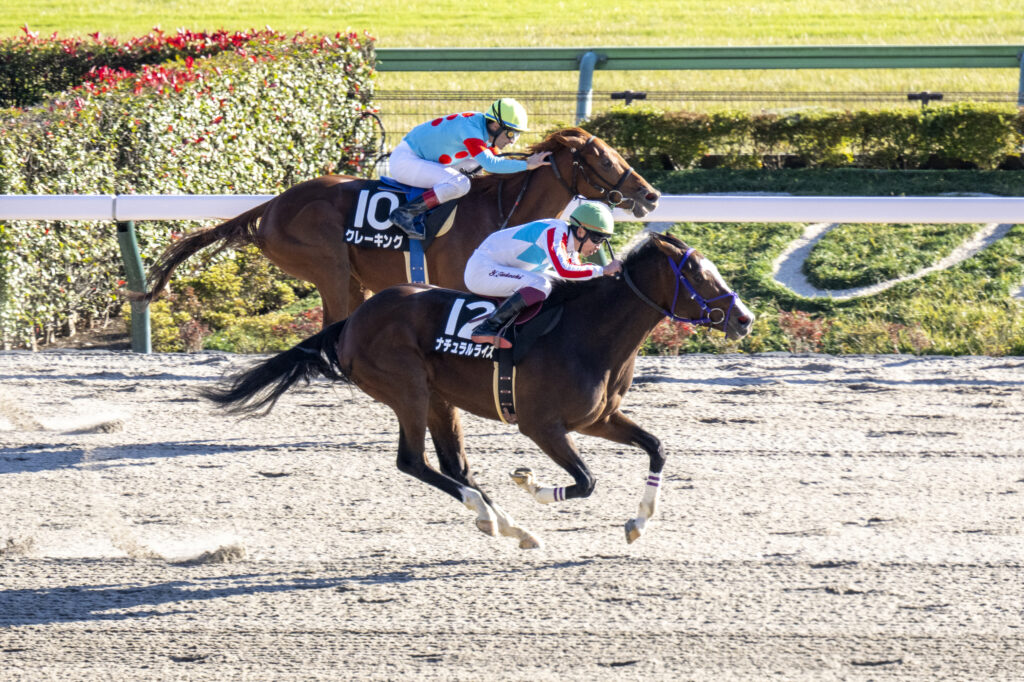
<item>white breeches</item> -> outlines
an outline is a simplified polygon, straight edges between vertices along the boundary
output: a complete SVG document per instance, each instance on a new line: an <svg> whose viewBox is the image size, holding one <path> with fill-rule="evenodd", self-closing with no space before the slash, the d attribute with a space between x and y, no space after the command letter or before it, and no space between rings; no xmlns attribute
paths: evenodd
<svg viewBox="0 0 1024 682"><path fill-rule="evenodd" d="M551 293L553 281L540 272L533 272L498 264L485 253L478 250L469 258L464 275L465 283L470 291L480 295L498 297L507 297L526 286L542 291L546 297Z"/></svg>
<svg viewBox="0 0 1024 682"><path fill-rule="evenodd" d="M462 173L456 168L423 159L416 154L403 139L392 152L389 161L389 175L398 181L415 187L432 188L439 201L443 202L463 196L469 191L471 184L470 178Z"/></svg>

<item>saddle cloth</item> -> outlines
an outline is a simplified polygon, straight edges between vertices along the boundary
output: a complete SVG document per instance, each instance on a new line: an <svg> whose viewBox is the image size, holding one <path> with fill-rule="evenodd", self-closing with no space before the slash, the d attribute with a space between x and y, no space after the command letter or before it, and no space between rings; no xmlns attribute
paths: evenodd
<svg viewBox="0 0 1024 682"><path fill-rule="evenodd" d="M492 389L499 418L505 423L515 424L517 420L515 409L515 383L516 367L539 338L552 331L557 325L564 309L561 305L545 308L539 303L523 311L516 320L502 331L502 335L512 341L513 347L509 349L497 349L493 345L473 342L471 338L472 330L495 310L497 304L495 300L467 293L454 298L441 328L434 341L434 351L469 357L477 357L492 360L494 365Z"/></svg>
<svg viewBox="0 0 1024 682"><path fill-rule="evenodd" d="M394 209L421 196L426 189L407 186L389 177L383 177L378 180L365 181L355 188L357 199L348 218L345 234L345 242L365 248L376 248L409 251L411 239L399 228L391 223L389 216ZM416 224L425 227L425 237L421 245L425 250L434 238L450 229L454 221L457 200L442 204L415 218Z"/></svg>

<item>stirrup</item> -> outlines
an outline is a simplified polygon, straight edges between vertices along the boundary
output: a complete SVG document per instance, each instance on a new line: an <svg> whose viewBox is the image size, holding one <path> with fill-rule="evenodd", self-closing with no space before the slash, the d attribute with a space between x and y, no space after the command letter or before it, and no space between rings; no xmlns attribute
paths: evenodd
<svg viewBox="0 0 1024 682"><path fill-rule="evenodd" d="M502 329L492 330L487 328L487 320L471 331L471 342L492 345L497 344L499 348L505 349L512 348L512 343L502 335Z"/></svg>
<svg viewBox="0 0 1024 682"><path fill-rule="evenodd" d="M490 335L471 335L471 342L494 346L497 338L497 344L500 349L509 349L513 347L513 344L506 338L499 333L497 333Z"/></svg>
<svg viewBox="0 0 1024 682"><path fill-rule="evenodd" d="M412 239L421 240L425 238L425 226L422 231L418 228L415 219L417 215L409 215L404 206L396 209L389 215L389 220Z"/></svg>

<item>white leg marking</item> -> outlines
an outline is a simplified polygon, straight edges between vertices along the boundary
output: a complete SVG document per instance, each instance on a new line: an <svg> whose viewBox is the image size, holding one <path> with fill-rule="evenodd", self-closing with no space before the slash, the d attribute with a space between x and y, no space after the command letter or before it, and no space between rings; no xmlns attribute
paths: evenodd
<svg viewBox="0 0 1024 682"><path fill-rule="evenodd" d="M647 521L651 519L656 512L661 482L661 475L649 471L637 517L627 522L625 526L627 543L632 543L643 534Z"/></svg>
<svg viewBox="0 0 1024 682"><path fill-rule="evenodd" d="M494 512L485 501L478 491L464 486L459 489L462 496L462 500L464 505L471 510L476 511L478 515L476 522L477 528L489 536L497 536L497 518Z"/></svg>
<svg viewBox="0 0 1024 682"><path fill-rule="evenodd" d="M513 537L519 539L519 547L523 549L530 549L542 547L542 542L531 533L525 529L517 526L513 518L495 503L492 507L496 515L499 533L503 536L508 537Z"/></svg>
<svg viewBox="0 0 1024 682"><path fill-rule="evenodd" d="M541 487L537 484L534 473L528 468L522 467L516 469L510 476L517 485L531 495L534 499L543 504L564 501L566 488L562 487Z"/></svg>

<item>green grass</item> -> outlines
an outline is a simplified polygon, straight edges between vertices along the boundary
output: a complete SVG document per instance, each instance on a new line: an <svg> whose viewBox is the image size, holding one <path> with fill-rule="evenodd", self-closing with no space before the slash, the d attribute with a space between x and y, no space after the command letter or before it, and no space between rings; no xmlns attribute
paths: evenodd
<svg viewBox="0 0 1024 682"><path fill-rule="evenodd" d="M194 30L259 28L265 26L289 32L304 30L324 34L352 30L377 36L379 47L469 47L628 46L882 44L1022 44L1020 0L920 0L915 2L820 0L766 0L720 3L691 0L647 0L641 3L518 1L514 3L474 3L463 0L409 1L385 0L319 1L282 0L260 3L226 0L208 4L182 0L94 0L5 0L0 20L0 36L15 36L25 23L38 32L83 35L96 31L123 38L139 35L158 25L167 32L182 27ZM960 69L956 70L815 70L684 72L597 72L594 85L597 90L882 91L1017 91L1016 69ZM509 73L391 73L380 75L380 87L390 90L576 90L576 73Z"/></svg>
<svg viewBox="0 0 1024 682"><path fill-rule="evenodd" d="M268 24L277 30L328 33L345 30L368 31L379 38L382 47L417 46L718 45L1015 43L1020 42L1020 4L1014 0L967 1L929 0L896 3L889 0L763 0L712 4L701 0L646 0L642 3L616 3L592 1L562 2L522 0L512 3L475 3L462 0L409 1L405 0L280 0L258 3L247 0L225 0L208 4L184 0L6 0L0 20L0 35L13 35L25 22L37 31L85 34L98 30L125 38L159 25L165 30L263 27Z"/></svg>
<svg viewBox="0 0 1024 682"><path fill-rule="evenodd" d="M843 224L829 231L816 245L804 264L803 269L811 284L820 289L839 290L876 284L914 273L949 255L978 228L972 224Z"/></svg>
<svg viewBox="0 0 1024 682"><path fill-rule="evenodd" d="M696 245L716 263L725 277L758 316L752 335L737 343L724 341L720 335L700 332L689 339L682 351L738 351L759 352L779 350L816 351L835 353L886 353L1024 355L1024 304L1010 297L1024 279L1024 225L1016 226L1003 238L975 256L951 268L897 285L877 295L840 301L824 298L804 299L772 280L772 263L789 242L801 236L803 225L783 223L762 224L680 223L671 232ZM795 328L787 323L793 312L807 315L809 323ZM813 328L822 332L820 340L810 343L804 333ZM902 226L886 226L896 237Z"/></svg>

